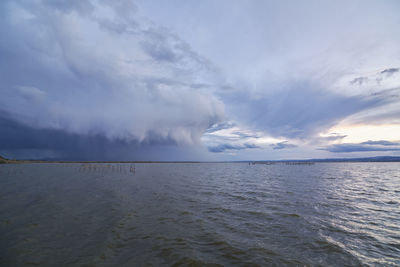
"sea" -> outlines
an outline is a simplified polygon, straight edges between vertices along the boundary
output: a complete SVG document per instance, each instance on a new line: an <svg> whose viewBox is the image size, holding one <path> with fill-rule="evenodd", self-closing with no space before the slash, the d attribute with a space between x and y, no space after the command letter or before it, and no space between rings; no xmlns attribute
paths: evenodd
<svg viewBox="0 0 400 267"><path fill-rule="evenodd" d="M42 163L0 165L0 266L226 266L400 266L400 163L347 163L288 164L208 163Z"/></svg>

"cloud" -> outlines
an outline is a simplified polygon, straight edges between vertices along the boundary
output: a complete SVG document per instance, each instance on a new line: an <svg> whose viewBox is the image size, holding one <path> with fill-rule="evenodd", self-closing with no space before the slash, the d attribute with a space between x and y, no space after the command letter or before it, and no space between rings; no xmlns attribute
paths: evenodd
<svg viewBox="0 0 400 267"><path fill-rule="evenodd" d="M248 149L258 148L260 147L254 144L233 145L229 144L220 144L220 145L208 147L208 150L211 152L218 153L228 151L234 151Z"/></svg>
<svg viewBox="0 0 400 267"><path fill-rule="evenodd" d="M224 103L214 95L213 90L218 87L218 74L209 61L194 52L190 46L168 30L153 24L136 16L137 8L129 1L64 1L58 0L29 3L25 1L3 1L0 5L0 53L2 57L0 68L2 79L0 87L0 110L17 123L41 130L53 130L79 136L101 136L110 140L122 140L135 143L150 143L161 140L173 145L181 144L185 145L198 144L203 133L211 126L222 121L224 117Z"/></svg>
<svg viewBox="0 0 400 267"><path fill-rule="evenodd" d="M272 146L274 150L279 150L284 149L297 147L297 146L293 144L289 144L288 141L284 141L274 144L270 145Z"/></svg>
<svg viewBox="0 0 400 267"><path fill-rule="evenodd" d="M356 113L386 104L392 100L385 95L367 96L360 95L354 96L347 96L325 90L317 85L310 83L297 81L281 87L275 90L271 89L267 92L254 97L244 94L234 96L230 100L233 106L231 113L235 114L237 120L245 122L256 130L262 130L275 137L308 139L315 136L319 133L327 130L348 116Z"/></svg>
<svg viewBox="0 0 400 267"><path fill-rule="evenodd" d="M238 144L238 143L242 144L249 141L252 142L262 137L262 133L253 131L248 129L239 127L236 122L230 121L224 121L226 122L219 123L212 126L203 134L202 138L207 144L211 144L220 143L222 144L228 141L232 144L234 143Z"/></svg>
<svg viewBox="0 0 400 267"><path fill-rule="evenodd" d="M0 155L10 158L27 159L48 159L71 160L164 160L168 161L181 160L194 160L205 159L206 150L198 146L185 145L179 146L175 145L173 140L149 138L141 142L134 140L116 139L112 139L100 134L85 135L83 134L69 133L59 129L52 129L31 127L7 118L0 116Z"/></svg>
<svg viewBox="0 0 400 267"><path fill-rule="evenodd" d="M399 68L389 68L387 69L386 69L380 72L382 74L386 74L386 76L390 76L399 71Z"/></svg>
<svg viewBox="0 0 400 267"><path fill-rule="evenodd" d="M251 132L247 131L248 132L240 131L233 131L232 134L237 136L238 138L243 139L247 139L251 138L252 139L257 139L262 137L259 134L255 132Z"/></svg>
<svg viewBox="0 0 400 267"><path fill-rule="evenodd" d="M351 85L355 84L360 85L361 85L369 80L368 79L367 77L358 77L356 78L355 78L351 81L350 82Z"/></svg>
<svg viewBox="0 0 400 267"><path fill-rule="evenodd" d="M375 81L378 85L379 84L385 79L383 78L388 78L392 76L395 73L399 71L399 68L388 68L384 70L374 74L369 77L365 76L356 77L348 83L351 85L353 85L355 84L359 86L367 84L371 81Z"/></svg>
<svg viewBox="0 0 400 267"><path fill-rule="evenodd" d="M227 121L222 123L214 125L208 130L204 134L202 138L203 143L208 147L208 151L216 153L228 151L230 152L235 151L242 151L247 149L260 148L266 148L271 142L275 142L279 140L264 136L262 132L253 131L249 129L239 127L236 122L232 121Z"/></svg>
<svg viewBox="0 0 400 267"><path fill-rule="evenodd" d="M195 146L214 152L243 150L260 147L276 153L285 153L292 143L298 144L300 148L288 151L301 150L300 144L313 145L340 140L340 136L319 137L322 133L347 119L363 123L393 123L399 120L398 96L399 80L399 62L395 56L399 54L399 36L392 33L399 18L392 3L343 4L307 1L301 6L262 1L229 3L206 1L173 6L158 1L48 0L26 1L22 0L0 2L0 111L6 119L33 134L64 136L75 150L90 154L83 142L106 148L101 152L114 151L111 146L134 155L162 147L177 147L174 153L182 147ZM45 149L59 152L63 155L72 155L72 150L52 144L47 146L39 137L32 139L27 135L14 135L21 138L20 143L35 150ZM13 139L14 149L20 150L17 140ZM381 144L358 144L362 146L384 146ZM384 21L376 14L385 14ZM25 139L36 144L28 144Z"/></svg>
<svg viewBox="0 0 400 267"><path fill-rule="evenodd" d="M400 146L400 143L398 142L384 141L386 140L374 141L370 140L368 141L360 143L363 145L374 145L391 146Z"/></svg>
<svg viewBox="0 0 400 267"><path fill-rule="evenodd" d="M22 97L29 101L32 100L32 101L41 99L45 97L46 93L39 89L34 87L26 86L19 86L15 88L18 94Z"/></svg>
<svg viewBox="0 0 400 267"><path fill-rule="evenodd" d="M227 129L230 129L236 126L236 124L232 122L228 121L223 121L225 122L218 123L213 125L207 129L206 133L212 133Z"/></svg>
<svg viewBox="0 0 400 267"><path fill-rule="evenodd" d="M379 3L306 1L301 5L288 5L280 2L262 1L237 2L228 6L224 1L212 4L208 1L173 7L181 16L175 16L168 4L161 4L156 1L146 1L148 14L153 14L155 18L178 30L198 50L205 54L226 71L231 84L217 93L224 102L229 119L237 122L240 127L246 127L283 140L298 139L309 140L317 137L350 116L380 108L399 101L386 96L373 96L372 94L386 89L395 88L400 85L394 76L388 78L380 73L384 69L399 65L399 35L394 33L398 20L397 10L399 4L392 2ZM379 83L375 79L381 76L385 79ZM377 123L377 121L364 121L368 123Z"/></svg>
<svg viewBox="0 0 400 267"><path fill-rule="evenodd" d="M86 0L72 0L68 1L62 0L44 0L43 3L48 6L52 7L59 10L63 12L70 12L75 11L82 15L88 14L92 12L94 9L94 7L90 1Z"/></svg>
<svg viewBox="0 0 400 267"><path fill-rule="evenodd" d="M324 143L328 142L337 141L343 139L347 137L347 135L342 135L335 133L331 133L330 135L324 136L320 136L315 138L314 137L312 141L316 143Z"/></svg>
<svg viewBox="0 0 400 267"><path fill-rule="evenodd" d="M322 148L322 150L326 150L330 152L339 153L357 152L382 151L400 151L400 142L393 142L387 141L381 140L383 141L368 141L360 143L354 143L336 144L328 146L329 147Z"/></svg>

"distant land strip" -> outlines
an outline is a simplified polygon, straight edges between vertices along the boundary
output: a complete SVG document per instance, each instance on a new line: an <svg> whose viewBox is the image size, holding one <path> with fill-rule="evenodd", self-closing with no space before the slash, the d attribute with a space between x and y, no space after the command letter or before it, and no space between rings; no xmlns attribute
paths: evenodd
<svg viewBox="0 0 400 267"><path fill-rule="evenodd" d="M284 163L304 165L315 163L324 162L364 162L400 162L400 157L392 156L367 157L365 158L337 158L315 159L311 159L297 160L293 159L283 160L261 160L253 161L249 160L235 161L96 161L85 161L63 160L26 160L8 159L0 156L0 164L9 164L32 163L240 163L261 164L265 164L267 165L279 163Z"/></svg>

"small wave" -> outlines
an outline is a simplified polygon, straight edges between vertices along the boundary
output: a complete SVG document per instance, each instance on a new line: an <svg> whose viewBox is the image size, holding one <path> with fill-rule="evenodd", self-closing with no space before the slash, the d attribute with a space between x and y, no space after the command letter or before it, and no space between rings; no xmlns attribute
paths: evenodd
<svg viewBox="0 0 400 267"><path fill-rule="evenodd" d="M301 216L299 214L295 213L285 213L279 212L281 213L275 213L276 215L286 218L301 218Z"/></svg>
<svg viewBox="0 0 400 267"><path fill-rule="evenodd" d="M206 266L207 264L207 263L198 259L194 258L187 257L183 257L177 260L178 261L173 262L171 266L175 267L182 266ZM217 265L212 264L215 266L223 266L221 265L215 264Z"/></svg>

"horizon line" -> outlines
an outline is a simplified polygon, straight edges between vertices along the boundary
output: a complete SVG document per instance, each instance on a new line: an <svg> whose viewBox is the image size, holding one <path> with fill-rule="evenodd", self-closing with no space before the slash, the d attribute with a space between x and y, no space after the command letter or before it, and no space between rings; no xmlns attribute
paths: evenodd
<svg viewBox="0 0 400 267"><path fill-rule="evenodd" d="M130 164L137 163L264 163L262 162L269 163L301 162L305 163L310 162L314 163L323 162L400 162L400 156L387 156L365 157L341 158L323 158L301 159L289 159L267 160L239 160L217 161L212 161L176 160L164 160L160 161L154 160L63 160L41 159L36 160L28 159L10 159L0 156L0 163L132 163Z"/></svg>

